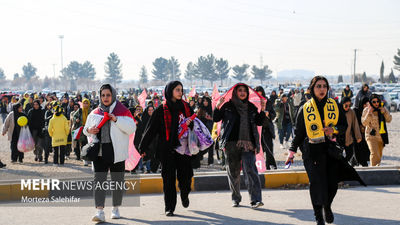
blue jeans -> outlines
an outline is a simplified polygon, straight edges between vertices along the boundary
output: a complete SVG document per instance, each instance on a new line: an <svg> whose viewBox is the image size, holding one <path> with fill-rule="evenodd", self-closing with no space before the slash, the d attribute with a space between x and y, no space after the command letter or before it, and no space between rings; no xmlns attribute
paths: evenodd
<svg viewBox="0 0 400 225"><path fill-rule="evenodd" d="M281 144L283 144L284 138L286 142L288 141L292 133L292 124L290 123L286 123L288 124L282 124L282 128L278 130L279 134L280 145Z"/></svg>
<svg viewBox="0 0 400 225"><path fill-rule="evenodd" d="M143 158L141 158L139 162L138 167L140 170L144 170L144 166L146 166L146 170L149 171L151 170L150 165L150 160L147 160L144 164L143 162Z"/></svg>
<svg viewBox="0 0 400 225"><path fill-rule="evenodd" d="M1 116L3 124L4 124L6 118L8 114L6 113L1 113Z"/></svg>

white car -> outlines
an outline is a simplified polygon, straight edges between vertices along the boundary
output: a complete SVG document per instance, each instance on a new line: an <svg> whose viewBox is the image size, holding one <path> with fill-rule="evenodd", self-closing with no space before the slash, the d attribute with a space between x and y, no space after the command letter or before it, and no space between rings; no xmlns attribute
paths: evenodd
<svg viewBox="0 0 400 225"><path fill-rule="evenodd" d="M392 92L388 93L392 101L392 106L393 104L394 103L395 103L394 110L395 111L399 111L400 109L400 92Z"/></svg>

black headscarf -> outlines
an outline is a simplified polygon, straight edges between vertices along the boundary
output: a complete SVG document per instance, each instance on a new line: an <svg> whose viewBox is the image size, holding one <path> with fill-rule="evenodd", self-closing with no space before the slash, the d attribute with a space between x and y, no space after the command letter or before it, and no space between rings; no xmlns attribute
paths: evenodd
<svg viewBox="0 0 400 225"><path fill-rule="evenodd" d="M178 138L179 114L185 112L184 106L182 102L182 100L176 100L174 103L172 100L173 94L173 90L179 85L183 86L181 82L177 81L170 81L166 86L164 90L165 97L166 103L171 114L171 120L170 141L171 147L176 148L174 147L180 146L180 143Z"/></svg>
<svg viewBox="0 0 400 225"><path fill-rule="evenodd" d="M19 135L21 128L17 122L18 118L22 116L26 116L23 112L19 112L18 109L18 108L22 107L22 105L21 103L17 103L13 105L14 121L14 128L12 136L13 138L14 139L19 137Z"/></svg>

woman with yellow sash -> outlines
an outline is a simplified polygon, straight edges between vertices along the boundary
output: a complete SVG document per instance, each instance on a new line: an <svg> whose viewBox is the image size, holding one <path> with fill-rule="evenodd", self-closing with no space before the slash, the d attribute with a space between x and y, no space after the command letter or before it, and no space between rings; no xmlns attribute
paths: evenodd
<svg viewBox="0 0 400 225"><path fill-rule="evenodd" d="M338 182L346 180L357 180L364 185L362 181L355 170L347 163L342 155L342 151L338 145L344 145L344 139L347 126L347 121L343 109L339 107L335 100L327 97L329 88L329 84L326 78L321 76L315 76L311 81L309 86L311 97L299 110L296 120L295 136L288 151L288 157L286 164L293 161L294 156L299 146L302 152L304 166L308 175L310 183L310 194L316 220L318 224L333 223L334 217L331 208L332 202L337 192L338 186Z"/></svg>

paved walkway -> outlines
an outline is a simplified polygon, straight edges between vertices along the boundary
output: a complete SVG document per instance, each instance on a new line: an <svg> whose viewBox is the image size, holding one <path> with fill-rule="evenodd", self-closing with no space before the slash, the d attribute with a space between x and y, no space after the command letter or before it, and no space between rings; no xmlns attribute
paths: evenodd
<svg viewBox="0 0 400 225"><path fill-rule="evenodd" d="M181 205L179 198L175 217L166 217L163 212L163 198L161 194L151 195L142 195L140 199L140 207L122 207L120 211L123 218L119 220L113 220L109 219L111 208L106 206L105 213L108 224L143 224L194 225L217 224L241 225L278 224L282 225L291 224L314 224L313 213L309 197L308 190L269 190L263 189L263 195L264 207L254 210L249 207L249 198L246 191L242 191L243 199L241 208L231 208L230 192L197 192L190 195L190 208L184 209ZM370 186L344 189L340 189L333 205L333 210L335 214L335 224L352 225L379 225L400 224L399 204L400 186ZM89 220L95 211L94 207L53 207L38 207L34 208L22 207L8 207L4 204L0 204L0 224L25 225L37 225L95 224ZM123 201L130 201L132 197L126 197ZM86 200L94 202L91 198Z"/></svg>

